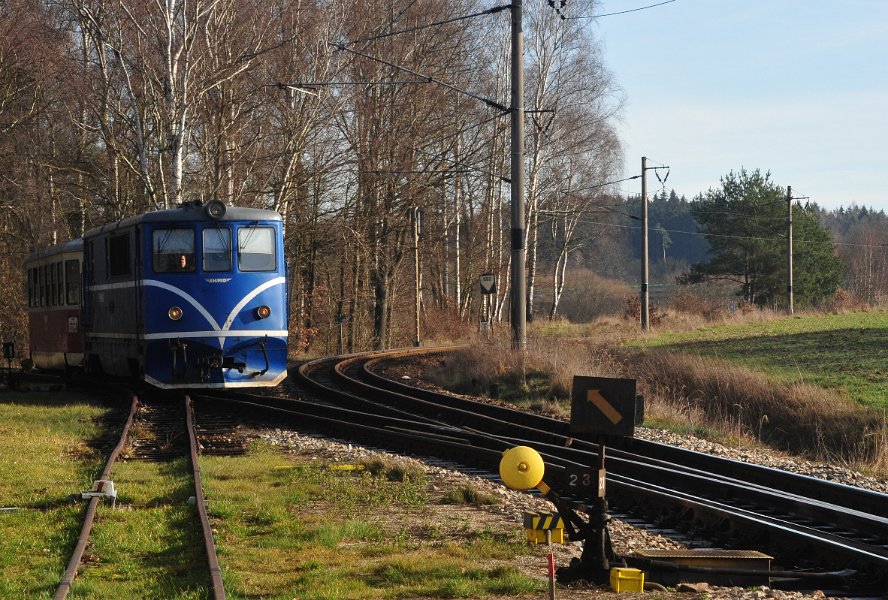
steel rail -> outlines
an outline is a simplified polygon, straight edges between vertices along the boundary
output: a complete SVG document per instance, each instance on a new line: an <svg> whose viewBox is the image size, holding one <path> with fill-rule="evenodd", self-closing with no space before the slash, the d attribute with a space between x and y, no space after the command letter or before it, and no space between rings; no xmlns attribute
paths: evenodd
<svg viewBox="0 0 888 600"><path fill-rule="evenodd" d="M888 505L888 494L755 464L726 458L637 438L623 437L608 440L609 452L621 451L699 470L759 485L764 488L780 490L812 498L828 498L831 504L863 513L877 515L884 514ZM441 405L463 408L501 419L515 422L544 431L593 444L598 441L585 436L572 433L568 422L501 406L482 403L455 396L414 387L384 377L373 371L383 361L423 352L438 354L455 350L451 348L431 348L418 350L400 350L391 354L380 354L365 361L361 374L374 386Z"/></svg>
<svg viewBox="0 0 888 600"><path fill-rule="evenodd" d="M567 429L569 424L497 406L478 403L453 396L444 396L395 383L392 387L398 391L394 392L357 380L366 376L371 367L365 363L429 350L424 349L375 354L369 361L367 355L354 355L347 357L339 357L338 361L325 360L324 365L334 365L334 377L340 386L347 386L362 390L361 395L372 397L406 410L411 401L410 394L421 397L412 399L414 409L420 408L423 413L433 413L442 421L450 421L450 417L443 417L444 413L463 416L473 409L488 416L486 426L495 423L493 432L485 426L477 426L487 435L498 437L505 441L501 428L507 417L514 417L512 428L513 442L519 442L535 421L537 425L554 423L559 433ZM758 505L760 511L763 504L780 503L784 505L781 509L790 513L820 510L832 520L838 521L843 526L856 521L857 534L849 531L849 535L867 536L872 531L862 532L869 520L872 529L884 531L886 522L880 511L871 513L856 509L848 510L844 507L820 500L811 501L797 493L791 494L779 489L772 489L768 478L761 484L751 484L747 481L698 469L685 469L682 465L670 464L665 461L657 461L636 455L634 459L622 459L637 469L666 468L674 472L669 476L695 479L723 490L727 487L733 488L730 495L745 496L744 502L751 502ZM840 554L853 553L878 571L888 567L888 556L882 550L878 539L874 545L825 531L820 531L821 546L828 553L835 553L841 548ZM737 511L739 521L742 515L757 514L752 510L740 506L730 507L717 499L702 500L698 498L693 509L725 517L732 509ZM541 426L529 439L535 440L537 445L546 445L539 437L553 436L546 441L560 440L556 444L564 444L572 438L575 445L586 445L591 449L595 445L588 441L556 434L552 431L544 433ZM815 544L818 537L811 528L799 523L784 525L789 522L783 519L784 527L796 527L798 532L791 537ZM775 523L781 519L759 512L760 519L746 525L757 524L761 527L773 529L768 523ZM886 495L871 492L861 495L867 500L862 504L867 505L881 498L883 508ZM851 488L837 483L820 487L814 484L819 491ZM544 455L547 464L559 462L558 458ZM304 375L313 372L309 364L299 371ZM808 484L822 481L811 478L800 477ZM680 496L682 492L665 493L665 498ZM616 482L618 474L612 470L608 475ZM727 459L715 459L711 464L718 465ZM790 478L798 480L800 476L789 474ZM584 458L585 464L593 464L588 458ZM333 392L339 396L344 393L338 390ZM749 496L756 491L759 497ZM610 458L613 463L615 457L612 453ZM575 503L582 506L582 499ZM673 488L682 486L674 483ZM351 375L353 371L359 375Z"/></svg>
<svg viewBox="0 0 888 600"><path fill-rule="evenodd" d="M664 502L681 502L690 509L704 506L713 514L749 527L766 527L783 536L787 536L787 541L803 542L825 546L829 552L838 553L853 561L863 558L888 570L888 550L802 525L755 511L742 508L671 488L620 476L616 476L610 483L623 491L658 498Z"/></svg>
<svg viewBox="0 0 888 600"><path fill-rule="evenodd" d="M55 592L54 600L64 600L67 596L75 578L88 542L90 533L94 522L98 506L102 498L94 495L90 500L85 513L80 535L76 544L64 575ZM109 480L111 469L125 446L128 438L130 428L139 405L139 399L133 395L129 414L124 424L119 441L109 456L99 479Z"/></svg>
<svg viewBox="0 0 888 600"><path fill-rule="evenodd" d="M393 437L398 439L397 447L417 451L415 443L422 443L422 453L440 453L449 458L458 452L460 462L495 472L502 451L524 441L519 439L509 439L463 428L441 428L428 422L393 420L389 417L326 405L317 405L303 400L285 401L241 393L226 397L211 397L210 401L248 412L253 415L263 412L278 423L283 417L303 427L318 428L341 435L345 433L362 438L391 449ZM710 516L739 523L744 526L779 531L785 544L825 543L833 554L840 555L853 562L864 556L872 562L888 566L888 552L875 551L871 546L813 530L802 525L729 505L714 499L702 497L624 476L609 475L610 489L620 495L635 498L645 497L664 506L679 503L696 511L705 510ZM536 445L547 466L547 483L561 484L572 471L585 469L594 453L550 445ZM850 574L781 572L799 579L848 578ZM584 499L564 496L564 500L582 513L588 510Z"/></svg>
<svg viewBox="0 0 888 600"><path fill-rule="evenodd" d="M211 587L214 600L225 600L226 598L221 572L203 492L203 487L198 455L198 443L195 431L193 406L191 398L185 395L186 425L189 437L190 454L195 492L195 504L198 511L211 580Z"/></svg>
<svg viewBox="0 0 888 600"><path fill-rule="evenodd" d="M391 449L417 452L417 447L431 455L438 452L451 457L458 456L458 460L466 464L489 470L497 465L507 444L498 440L490 441L492 436L474 436L470 433L421 421L410 421L326 405L312 405L306 402L293 401L293 406L289 407L266 397L247 394L243 392L229 393L223 395L203 392L192 396L196 403L205 403L216 407L223 405L229 410L247 412L253 416L262 415L277 423L288 422L294 426L323 432L333 436L347 436L350 441L358 440L373 446L384 445ZM488 440L487 444L473 444L479 439Z"/></svg>

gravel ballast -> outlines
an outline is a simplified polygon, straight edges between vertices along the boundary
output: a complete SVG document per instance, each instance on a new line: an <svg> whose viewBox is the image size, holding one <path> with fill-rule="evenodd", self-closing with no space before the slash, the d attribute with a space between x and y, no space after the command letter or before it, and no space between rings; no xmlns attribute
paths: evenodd
<svg viewBox="0 0 888 600"><path fill-rule="evenodd" d="M502 528L522 528L524 511L552 510L551 506L540 494L511 491L499 481L461 470L458 466L423 457L404 457L398 454L398 459L411 461L424 470L429 483L431 496L439 495L449 488L470 486L499 500L496 504L461 508L461 517L479 521L486 528L496 521ZM772 454L759 450L731 448L689 436L681 436L668 432L639 427L635 434L641 438L685 447L704 452L793 471L879 491L888 491L888 482L871 478L837 467ZM377 458L393 459L389 453L339 440L278 429L256 431L257 436L284 451L311 455L312 459L333 462L353 463ZM824 594L818 591L807 593L782 591L765 588L730 588L695 584L653 593L658 597L759 600L769 598L782 599L823 598ZM677 549L687 547L683 542L614 518L609 525L614 547L617 554L627 554L636 549ZM607 598L622 596L601 588L558 588L557 598ZM534 576L545 577L545 550L541 547L538 552L518 559L519 567ZM567 565L571 558L579 556L581 549L579 542L555 546L556 565Z"/></svg>

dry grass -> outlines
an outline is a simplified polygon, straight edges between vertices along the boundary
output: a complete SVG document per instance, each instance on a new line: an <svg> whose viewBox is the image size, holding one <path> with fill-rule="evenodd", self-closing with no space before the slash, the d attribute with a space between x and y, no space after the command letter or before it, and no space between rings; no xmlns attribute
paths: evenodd
<svg viewBox="0 0 888 600"><path fill-rule="evenodd" d="M734 445L760 443L808 457L853 465L860 469L882 475L888 474L888 418L880 413L862 408L837 393L801 383L787 384L776 383L756 371L722 361L659 351L616 351L613 342L634 335L620 330L613 321L598 325L607 334L596 341L572 337L532 336L524 354L511 350L508 331L501 331L491 340L480 341L451 357L436 376L439 385L467 393L483 394L491 385L516 380L528 382L531 376L544 378L543 390L539 385L533 391L542 401L533 406L539 410L566 417L564 406L569 397L573 377L577 375L638 378L639 392L645 395L646 422ZM755 311L741 318L769 319L769 312Z"/></svg>
<svg viewBox="0 0 888 600"><path fill-rule="evenodd" d="M439 370L431 375L438 385L463 392L473 392L490 389L491 384L516 381L524 383L535 374L542 374L547 379L546 390L536 393L544 400L569 398L573 375L610 376L622 369L620 359L605 346L593 344L586 340L567 338L556 339L543 337L527 343L529 350L523 353L512 350L509 338L501 332L494 339L478 341L460 352L453 354ZM550 412L557 413L560 409L548 406Z"/></svg>
<svg viewBox="0 0 888 600"><path fill-rule="evenodd" d="M888 449L884 443L887 430L884 415L864 409L837 393L801 383L777 384L758 372L723 361L660 351L646 351L631 355L645 396L658 405L676 408L685 416L712 426L738 439L751 437L776 448L835 462L860 463L876 468L885 465Z"/></svg>

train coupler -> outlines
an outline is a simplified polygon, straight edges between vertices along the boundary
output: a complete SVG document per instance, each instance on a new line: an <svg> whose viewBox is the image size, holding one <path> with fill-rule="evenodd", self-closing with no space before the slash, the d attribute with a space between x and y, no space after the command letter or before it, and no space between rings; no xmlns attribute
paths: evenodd
<svg viewBox="0 0 888 600"><path fill-rule="evenodd" d="M233 357L224 357L222 365L221 364L222 368L235 369L240 373L243 373L246 368L246 363L241 361L235 361Z"/></svg>
<svg viewBox="0 0 888 600"><path fill-rule="evenodd" d="M242 374L246 367L246 363L236 360L231 356L224 356L220 354L214 354L201 357L198 361L198 365L202 372L209 372L210 369L235 369Z"/></svg>

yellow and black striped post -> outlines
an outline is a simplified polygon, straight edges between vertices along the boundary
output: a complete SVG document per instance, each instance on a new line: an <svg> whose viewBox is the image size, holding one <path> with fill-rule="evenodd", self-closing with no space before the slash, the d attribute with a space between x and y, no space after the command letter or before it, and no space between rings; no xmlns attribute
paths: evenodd
<svg viewBox="0 0 888 600"><path fill-rule="evenodd" d="M551 542L554 543L564 544L564 538L563 534L564 524L561 516L556 513L540 512L541 513L527 512L524 515L524 525L526 532L528 541L540 544L547 542L546 535L546 531L551 532Z"/></svg>

